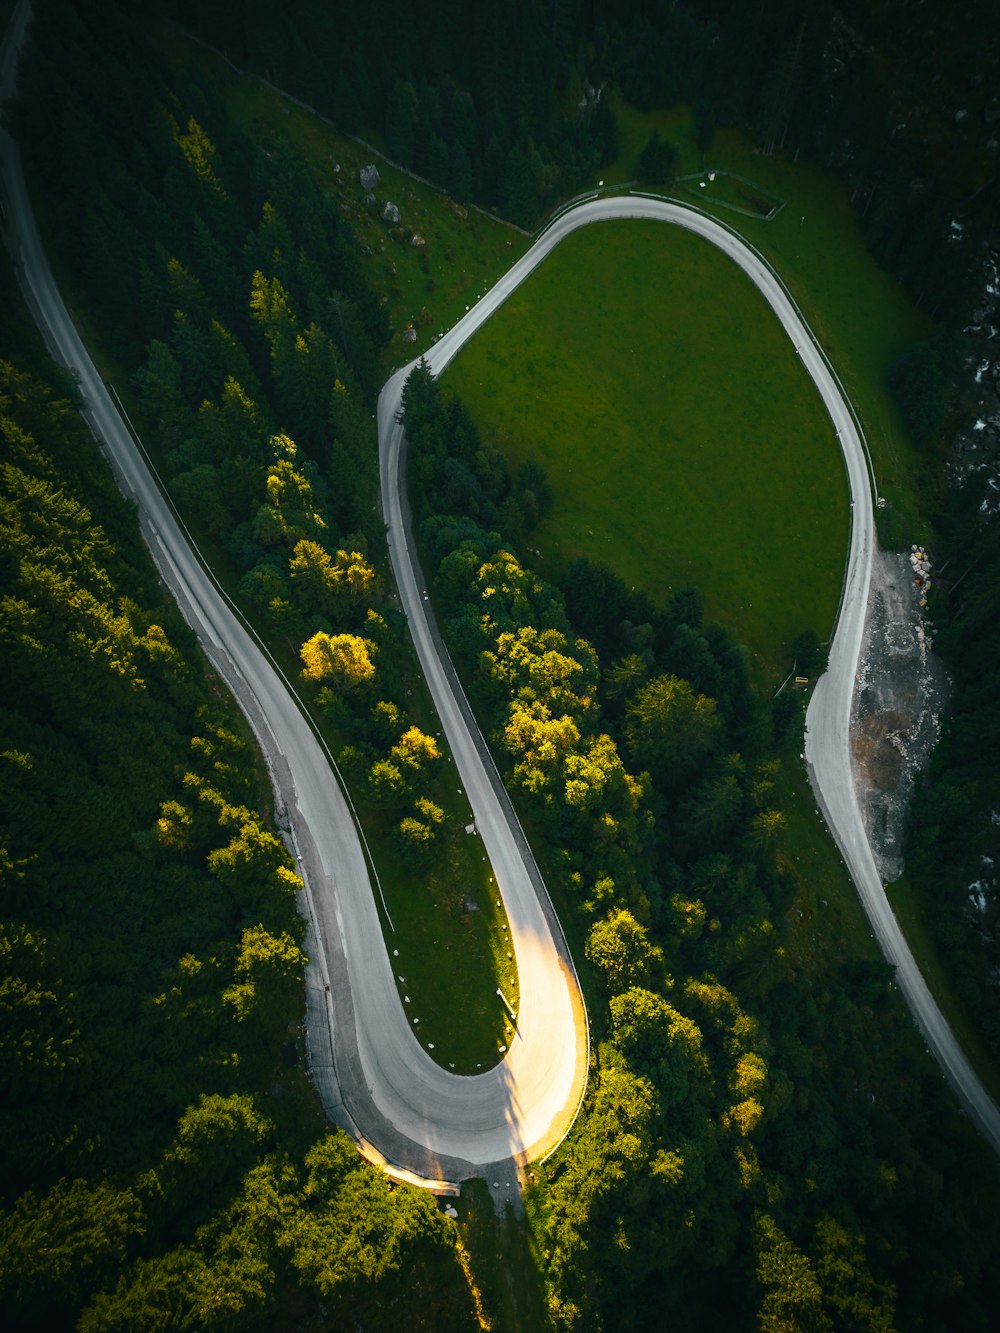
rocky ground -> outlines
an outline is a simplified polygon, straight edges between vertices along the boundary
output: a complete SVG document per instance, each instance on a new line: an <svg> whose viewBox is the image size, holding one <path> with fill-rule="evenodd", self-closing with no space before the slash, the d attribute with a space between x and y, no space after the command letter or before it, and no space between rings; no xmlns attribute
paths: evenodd
<svg viewBox="0 0 1000 1333"><path fill-rule="evenodd" d="M916 562L916 552L901 554L875 550L865 640L854 705L852 724L854 773L861 808L878 867L886 882L898 878L903 869L903 833L907 817L920 818L919 808L911 810L915 776L926 764L938 734L939 716L948 698L948 678L942 663L932 654L932 634L921 603L928 578L927 561Z"/></svg>

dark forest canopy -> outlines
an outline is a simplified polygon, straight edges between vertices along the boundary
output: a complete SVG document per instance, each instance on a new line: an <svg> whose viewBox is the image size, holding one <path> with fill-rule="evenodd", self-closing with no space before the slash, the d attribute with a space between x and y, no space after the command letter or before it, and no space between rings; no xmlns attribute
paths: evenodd
<svg viewBox="0 0 1000 1333"><path fill-rule="evenodd" d="M240 64L265 76L319 109L348 133L380 132L391 156L463 199L478 202L526 225L534 222L559 199L569 197L618 151L613 105L617 96L642 108L693 103L705 148L716 127L748 126L763 151L804 152L851 183L862 225L875 255L935 315L952 310L966 298L980 243L997 215L996 154L988 145L996 120L998 20L988 5L966 13L948 0L849 0L837 6L815 0L769 0L750 6L739 0L524 0L511 8L453 0L385 0L369 5L330 5L321 0L302 0L292 8L269 4L166 0L161 8Z"/></svg>

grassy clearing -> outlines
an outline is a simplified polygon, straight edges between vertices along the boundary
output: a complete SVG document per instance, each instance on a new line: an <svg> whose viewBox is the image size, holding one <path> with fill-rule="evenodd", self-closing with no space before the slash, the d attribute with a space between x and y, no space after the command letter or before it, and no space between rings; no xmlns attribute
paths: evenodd
<svg viewBox="0 0 1000 1333"><path fill-rule="evenodd" d="M528 247L528 239L512 225L463 207L374 154L372 150L337 132L330 124L254 77L236 72L219 57L167 27L161 27L157 39L164 52L178 67L192 60L223 97L234 122L248 137L278 153L286 141L314 169L318 182L333 195L365 249L369 280L385 302L395 334L382 357L387 371L426 351L436 335L449 329ZM375 160L381 177L374 209L366 208L358 174L361 167ZM381 211L389 200L401 210L398 228L381 221ZM416 342L406 344L401 336L408 324L416 330ZM423 247L412 245L413 234L423 238Z"/></svg>
<svg viewBox="0 0 1000 1333"><path fill-rule="evenodd" d="M694 583L705 595L708 616L732 627L754 652L763 680L780 680L792 639L807 628L827 639L836 613L849 517L846 481L835 435L792 346L748 279L709 244L690 234L649 221L596 224L570 236L463 351L445 375L485 432L516 460L537 455L547 467L557 502L536 538L551 567L580 554L614 566L625 580L660 601L672 589Z"/></svg>
<svg viewBox="0 0 1000 1333"><path fill-rule="evenodd" d="M985 1087L995 1101L1000 1102L1000 1069L982 1041L967 1011L953 990L950 975L941 960L934 935L921 897L905 875L888 886L888 898L913 954L919 960L922 973L936 1001Z"/></svg>
<svg viewBox="0 0 1000 1333"><path fill-rule="evenodd" d="M910 440L885 382L886 371L904 349L928 334L930 323L913 308L902 289L877 266L862 238L846 185L835 177L808 164L759 154L739 131L718 132L704 156L697 147L693 119L687 107L644 114L624 105L619 111L622 150L617 162L601 173L606 186L632 181L639 154L654 127L679 147L682 156L681 175L708 168L742 175L786 203L780 213L770 221L735 216L712 197L716 191L722 204L727 203L731 178L721 175L698 192L697 203L743 233L776 265L830 356L862 419L873 455L880 491L889 502L878 518L883 541L898 547L926 539L927 521L939 481Z"/></svg>

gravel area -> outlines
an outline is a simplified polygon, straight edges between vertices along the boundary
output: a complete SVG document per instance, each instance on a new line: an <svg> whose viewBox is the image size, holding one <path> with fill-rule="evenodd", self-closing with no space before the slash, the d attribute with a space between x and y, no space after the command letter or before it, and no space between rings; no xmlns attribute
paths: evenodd
<svg viewBox="0 0 1000 1333"><path fill-rule="evenodd" d="M871 587L865 629L865 640L854 701L851 730L854 777L862 814L880 874L887 883L897 879L904 870L903 845L907 818L919 818L919 809L911 809L916 775L926 766L938 735L940 714L947 700L950 686L943 664L932 652L932 634L925 610L921 607L922 589L915 580L927 583L926 565L914 568L917 553L886 553L876 547L873 557Z"/></svg>

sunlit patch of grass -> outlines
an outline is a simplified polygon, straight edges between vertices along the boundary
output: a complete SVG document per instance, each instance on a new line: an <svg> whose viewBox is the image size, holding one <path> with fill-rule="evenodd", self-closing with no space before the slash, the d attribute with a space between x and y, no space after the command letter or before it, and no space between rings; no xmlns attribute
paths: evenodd
<svg viewBox="0 0 1000 1333"><path fill-rule="evenodd" d="M907 347L928 335L931 323L914 308L903 290L877 264L865 244L846 183L803 160L761 155L740 130L717 131L705 152L699 150L692 111L687 106L643 113L628 105L620 107L621 152L617 162L599 173L606 186L633 181L639 155L653 128L677 145L681 154L680 175L711 169L739 175L786 204L771 220L739 216L714 204L711 189L698 190L697 204L736 228L774 263L821 341L861 417L873 456L880 492L888 502L878 519L883 541L898 547L926 538L926 517L933 509L935 481L909 435L885 382L888 369ZM691 196L679 186L678 198Z"/></svg>
<svg viewBox="0 0 1000 1333"><path fill-rule="evenodd" d="M533 540L556 564L580 554L614 567L625 580L660 601L672 590L692 583L703 591L709 618L728 624L756 655L764 679L780 679L792 640L806 628L829 638L839 597L849 518L846 482L834 430L788 339L748 279L710 244L684 231L652 222L599 223L571 235L459 355L444 377L468 405L486 438L496 441L516 462L533 455L544 461L556 498L553 511Z"/></svg>

